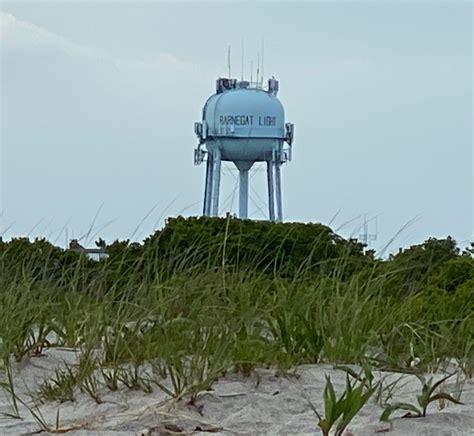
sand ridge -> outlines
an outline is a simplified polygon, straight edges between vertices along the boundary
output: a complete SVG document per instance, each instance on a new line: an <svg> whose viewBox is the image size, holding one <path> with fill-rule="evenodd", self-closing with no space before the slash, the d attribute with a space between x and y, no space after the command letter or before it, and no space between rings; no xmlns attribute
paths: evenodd
<svg viewBox="0 0 474 436"><path fill-rule="evenodd" d="M178 434L257 435L321 435L311 403L319 412L324 410L322 398L326 375L330 376L337 392L341 392L345 384L345 372L330 365L302 365L282 375L271 369L258 369L249 378L238 374L229 374L216 382L211 390L201 393L193 405L185 398L177 402L156 387L152 393L130 390L124 387L113 393L105 388L101 391L103 403L98 405L88 395L78 391L74 402L41 404L38 408L48 426L55 428L59 409L59 428L67 435L151 435ZM404 412L396 412L391 422L379 422L381 408L372 397L347 428L347 435L434 436L449 436L474 435L474 380L467 379L464 384L461 399L464 405L447 404L441 411L439 401L429 405L427 416L423 418L399 418ZM77 361L78 353L72 349L53 348L46 351L46 356L28 359L14 368L16 394L33 408L30 398L41 383L53 374L55 369ZM20 406L21 420L5 416L12 411L6 391L0 390L0 435L15 435L36 433L42 429L32 415L24 406ZM419 382L414 375L405 375L394 392L394 401L416 402L416 395L422 390ZM400 374L375 371L376 378L385 378L386 382L399 378ZM455 389L452 383L447 385L445 389Z"/></svg>

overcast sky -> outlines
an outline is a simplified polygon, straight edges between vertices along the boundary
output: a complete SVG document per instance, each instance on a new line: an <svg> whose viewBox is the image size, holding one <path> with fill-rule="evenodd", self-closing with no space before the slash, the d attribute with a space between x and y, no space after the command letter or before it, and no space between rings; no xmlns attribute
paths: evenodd
<svg viewBox="0 0 474 436"><path fill-rule="evenodd" d="M232 72L240 78L241 40L245 40L245 74L248 78L251 60L256 61L261 39L265 37L265 75L275 75L280 81L280 98L285 107L287 120L295 124L294 160L282 169L285 221L328 222L344 236L359 235L363 216L378 217L378 240L372 245L380 249L412 219L391 248L420 242L429 237L454 236L463 247L473 235L473 132L472 71L473 5L469 2L369 2L245 3L77 2L3 2L1 6L1 200L0 235L43 235L64 246L67 228L69 238L82 236L93 223L91 237L143 239L168 216L201 214L205 168L193 166L194 122L199 120L205 99L214 91L215 78L227 72L227 46L232 46ZM264 166L252 174L250 217L263 219L266 211ZM237 210L238 202L234 192L236 172L229 163L223 174L222 213Z"/></svg>

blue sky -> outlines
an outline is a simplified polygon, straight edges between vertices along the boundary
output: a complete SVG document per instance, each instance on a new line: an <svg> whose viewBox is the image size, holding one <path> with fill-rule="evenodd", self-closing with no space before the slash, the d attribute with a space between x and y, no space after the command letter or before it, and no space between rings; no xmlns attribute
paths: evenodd
<svg viewBox="0 0 474 436"><path fill-rule="evenodd" d="M285 220L329 223L344 236L359 235L363 215L378 216L378 239L373 245L380 249L408 223L391 248L452 234L464 247L473 235L472 3L454 2L315 2L298 3L128 2L3 2L1 42L1 206L0 231L6 237L18 235L43 235L64 245L66 235L83 236L94 222L93 231L108 240L131 237L141 239L162 223L165 216L200 214L205 167L193 167L193 123L200 118L202 105L213 91L215 78L227 72L227 47L231 44L233 72L239 77L241 38L245 41L245 76L249 76L250 60L256 61L261 39L265 37L265 75L274 74L280 81L280 97L296 130L293 161L282 170ZM253 172L249 215L259 220L265 216L265 175L262 168ZM236 172L229 163L224 173L222 213L238 209L234 192Z"/></svg>

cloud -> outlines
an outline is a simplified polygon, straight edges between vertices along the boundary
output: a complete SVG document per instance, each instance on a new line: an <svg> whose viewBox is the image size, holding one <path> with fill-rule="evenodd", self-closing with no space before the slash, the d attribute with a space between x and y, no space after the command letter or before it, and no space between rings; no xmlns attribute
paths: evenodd
<svg viewBox="0 0 474 436"><path fill-rule="evenodd" d="M123 72L127 75L131 73L145 74L168 73L175 74L179 72L188 71L193 66L186 63L169 53L157 53L146 59L117 58L106 51L80 44L70 40L47 29L20 19L9 13L0 12L0 42L3 55L14 54L43 55L64 54L70 57L91 61L108 63L116 69Z"/></svg>
<svg viewBox="0 0 474 436"><path fill-rule="evenodd" d="M95 49L77 44L44 28L19 19L10 13L0 12L0 24L1 28L0 41L2 48L2 52L6 53L37 52L43 53L49 50L63 52L72 56L76 56L94 58L99 58L104 57L104 54Z"/></svg>

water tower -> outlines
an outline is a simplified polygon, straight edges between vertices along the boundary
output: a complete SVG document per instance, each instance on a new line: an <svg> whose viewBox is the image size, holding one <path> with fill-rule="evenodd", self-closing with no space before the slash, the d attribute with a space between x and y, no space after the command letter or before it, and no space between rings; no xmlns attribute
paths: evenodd
<svg viewBox="0 0 474 436"><path fill-rule="evenodd" d="M281 164L291 160L291 148L293 140L294 126L290 123L285 123L284 108L277 97L279 82L274 78L269 79L267 89L263 88L263 80L252 82L230 78L219 78L216 82L216 93L210 96L203 108L202 121L195 123L195 132L200 142L195 150L195 164L199 165L206 160L206 171L203 216L219 216L219 196L222 160L233 162L239 171L239 218L244 219L248 218L248 205L249 171L256 162L266 162L267 172L269 220L281 222L283 218L281 184Z"/></svg>

